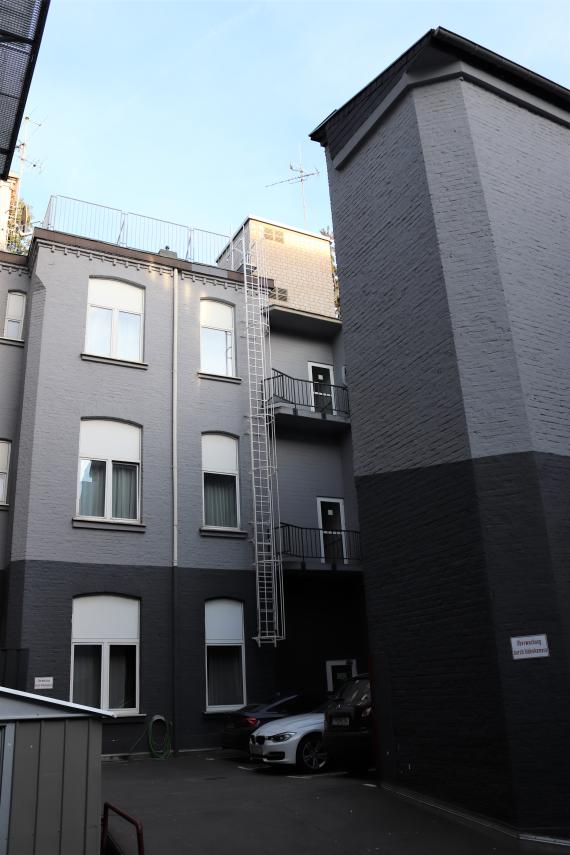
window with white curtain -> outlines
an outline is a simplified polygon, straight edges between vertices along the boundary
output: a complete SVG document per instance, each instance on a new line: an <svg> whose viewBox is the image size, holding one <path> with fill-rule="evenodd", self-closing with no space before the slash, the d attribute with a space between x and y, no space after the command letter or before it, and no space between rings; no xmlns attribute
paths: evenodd
<svg viewBox="0 0 570 855"><path fill-rule="evenodd" d="M206 673L206 708L211 711L237 709L246 704L245 685L245 655L243 613L243 603L230 599L216 599L205 603Z"/></svg>
<svg viewBox="0 0 570 855"><path fill-rule="evenodd" d="M109 595L77 596L73 601L72 626L71 701L88 706L110 709L118 713L129 714L138 712L139 703L139 601L131 598Z"/></svg>
<svg viewBox="0 0 570 855"><path fill-rule="evenodd" d="M203 502L204 514L204 525L219 528L239 528L239 489L238 466L238 439L226 435L209 433L202 435Z"/></svg>
<svg viewBox="0 0 570 855"><path fill-rule="evenodd" d="M143 332L144 292L142 288L119 281L103 279L89 279L85 353L129 361L142 362L143 354Z"/></svg>
<svg viewBox="0 0 570 855"><path fill-rule="evenodd" d="M4 337L16 340L22 340L26 300L26 295L18 291L8 291L4 328Z"/></svg>
<svg viewBox="0 0 570 855"><path fill-rule="evenodd" d="M114 520L140 520L140 486L141 430L137 426L110 420L88 419L81 422L80 435L77 511L80 517Z"/></svg>
<svg viewBox="0 0 570 855"><path fill-rule="evenodd" d="M234 339L234 310L232 306L221 302L210 300L201 300L200 307L201 341L201 356L200 367L202 372L219 375L234 376L235 372Z"/></svg>
<svg viewBox="0 0 570 855"><path fill-rule="evenodd" d="M10 458L11 446L11 441L0 440L0 504L7 504L8 479Z"/></svg>

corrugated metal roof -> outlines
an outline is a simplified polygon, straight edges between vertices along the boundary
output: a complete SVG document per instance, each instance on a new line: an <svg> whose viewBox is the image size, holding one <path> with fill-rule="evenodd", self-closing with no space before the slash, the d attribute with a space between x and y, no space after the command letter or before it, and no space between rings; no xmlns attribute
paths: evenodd
<svg viewBox="0 0 570 855"><path fill-rule="evenodd" d="M44 28L50 0L1 0L0 5L0 180L7 179L16 144L23 113Z"/></svg>

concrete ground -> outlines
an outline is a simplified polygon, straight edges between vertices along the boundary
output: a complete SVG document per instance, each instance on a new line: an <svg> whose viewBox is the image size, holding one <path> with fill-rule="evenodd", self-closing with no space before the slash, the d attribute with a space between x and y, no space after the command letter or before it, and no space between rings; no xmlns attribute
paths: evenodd
<svg viewBox="0 0 570 855"><path fill-rule="evenodd" d="M297 775L294 769L277 769L253 766L242 757L217 750L185 754L169 760L140 759L103 762L103 798L142 821L144 826L145 855L274 855L512 855L517 852L544 853L544 847L521 847L517 841L504 835L464 825L378 788L371 774L358 777L335 771L312 776ZM116 819L112 825L126 854L136 853L133 830Z"/></svg>

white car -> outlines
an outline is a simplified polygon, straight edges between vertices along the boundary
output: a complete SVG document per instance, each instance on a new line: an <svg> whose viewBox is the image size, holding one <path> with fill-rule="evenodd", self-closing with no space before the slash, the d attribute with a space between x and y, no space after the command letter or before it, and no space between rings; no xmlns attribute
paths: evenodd
<svg viewBox="0 0 570 855"><path fill-rule="evenodd" d="M281 718L263 725L253 732L250 738L250 757L272 765L296 765L302 771L312 773L323 769L327 762L327 755L323 745L324 713L319 711Z"/></svg>

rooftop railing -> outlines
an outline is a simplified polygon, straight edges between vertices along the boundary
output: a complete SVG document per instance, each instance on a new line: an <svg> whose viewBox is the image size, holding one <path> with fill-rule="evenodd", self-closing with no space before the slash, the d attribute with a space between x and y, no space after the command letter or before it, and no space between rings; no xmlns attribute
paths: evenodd
<svg viewBox="0 0 570 855"><path fill-rule="evenodd" d="M302 527L285 523L281 523L276 529L276 541L283 559L295 559L304 565L309 561L319 561L324 564L341 565L358 563L361 559L360 542L360 532L355 530L336 530L332 531L323 529Z"/></svg>
<svg viewBox="0 0 570 855"><path fill-rule="evenodd" d="M179 258L207 265L216 266L216 260L230 242L229 236L182 225L64 196L54 195L50 199L42 225L46 229L62 232L136 250L154 253L166 248L176 253ZM228 257L228 268L233 262Z"/></svg>
<svg viewBox="0 0 570 855"><path fill-rule="evenodd" d="M272 377L265 380L266 401L274 405L282 403L293 405L294 410L306 412L319 413L322 417L333 416L342 416L348 418L350 415L348 389L343 386L291 377L283 373L274 370Z"/></svg>

